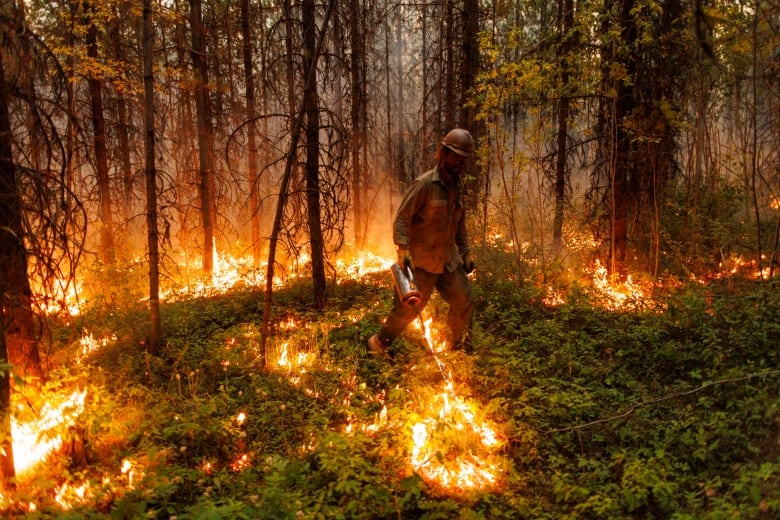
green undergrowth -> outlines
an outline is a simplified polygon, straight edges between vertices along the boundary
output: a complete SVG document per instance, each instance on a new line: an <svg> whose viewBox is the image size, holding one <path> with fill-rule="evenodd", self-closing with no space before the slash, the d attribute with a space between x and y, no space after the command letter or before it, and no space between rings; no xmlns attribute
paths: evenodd
<svg viewBox="0 0 780 520"><path fill-rule="evenodd" d="M19 483L17 502L6 514L30 518L276 518L447 518L566 519L673 518L677 519L776 518L780 513L780 447L779 382L780 295L767 285L685 285L630 310L608 311L587 287L568 286L564 304L545 305L539 288L489 270L476 275L475 353L443 352L438 367L415 326L402 335L394 364L367 357L365 343L389 310L392 295L388 277L383 273L331 287L327 311L313 312L306 280L275 293L271 332L262 349L262 293L245 291L163 305L164 346L157 357L146 353L142 305L83 313L74 324L55 331L55 358L69 367L67 378L86 380L93 400L80 419L85 455L80 462L66 457L39 472L48 486ZM501 473L494 488L452 491L428 480L410 466L411 431L425 402L435 398L450 377L459 396L499 430ZM436 434L440 463L480 449L475 439L463 434L457 424L438 424ZM65 508L54 501L52 487L87 483L88 495ZM73 363L84 331L116 339ZM444 324L447 307L434 298L424 315ZM279 363L284 350L289 359L307 359L299 366ZM38 505L35 513L22 510L30 501Z"/></svg>

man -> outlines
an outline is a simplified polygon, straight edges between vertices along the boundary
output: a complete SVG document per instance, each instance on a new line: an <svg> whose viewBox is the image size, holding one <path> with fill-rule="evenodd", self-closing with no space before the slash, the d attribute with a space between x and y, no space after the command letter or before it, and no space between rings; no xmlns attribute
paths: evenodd
<svg viewBox="0 0 780 520"><path fill-rule="evenodd" d="M449 305L448 324L451 333L450 347L471 352L470 336L473 313L473 297L471 285L466 275L475 267L469 256L469 247L466 230L461 176L467 161L473 154L474 143L471 134L463 129L456 128L450 131L443 139L436 155L438 165L415 180L404 195L394 221L393 238L398 251L398 265L411 267L421 298L416 307L402 303L396 291L394 298L394 306L378 334L373 335L368 341L369 353L391 359L391 344L426 305L435 287Z"/></svg>

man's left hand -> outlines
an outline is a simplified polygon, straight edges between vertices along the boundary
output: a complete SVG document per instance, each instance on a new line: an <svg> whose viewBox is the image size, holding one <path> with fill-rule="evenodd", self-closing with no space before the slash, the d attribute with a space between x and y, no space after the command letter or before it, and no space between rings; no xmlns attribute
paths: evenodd
<svg viewBox="0 0 780 520"><path fill-rule="evenodd" d="M466 274L469 274L474 270L475 266L474 261L469 257L471 256L467 254L463 256L463 267Z"/></svg>

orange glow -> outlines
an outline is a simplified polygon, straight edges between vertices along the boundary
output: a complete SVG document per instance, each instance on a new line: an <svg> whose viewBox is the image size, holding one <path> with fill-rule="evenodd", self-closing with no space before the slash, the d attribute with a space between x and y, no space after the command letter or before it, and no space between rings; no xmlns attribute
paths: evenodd
<svg viewBox="0 0 780 520"><path fill-rule="evenodd" d="M79 295L81 292L81 287L77 284L59 279L52 282L50 287L46 288L37 283L34 278L30 279L32 293L34 296L34 303L44 315L56 315L65 314L69 316L76 316L80 314L80 308Z"/></svg>
<svg viewBox="0 0 780 520"><path fill-rule="evenodd" d="M565 299L561 291L557 291L552 287L548 287L545 296L542 301L545 304L549 306L557 306L565 304Z"/></svg>
<svg viewBox="0 0 780 520"><path fill-rule="evenodd" d="M44 462L47 456L62 446L63 438L56 432L76 423L77 419L84 410L87 390L75 391L57 406L48 401L40 412L38 420L25 423L20 423L13 419L11 426L14 455L14 462L17 475L23 475L39 463Z"/></svg>
<svg viewBox="0 0 780 520"><path fill-rule="evenodd" d="M431 318L423 322L424 337L436 360L439 369L445 381L443 391L436 394L423 408L418 419L410 426L411 434L410 464L424 479L448 492L455 493L487 489L496 486L506 466L497 452L503 446L496 426L479 416L476 404L469 403L455 393L451 376L445 376L445 368L437 354L447 349L441 340L436 347L431 330Z"/></svg>
<svg viewBox="0 0 780 520"><path fill-rule="evenodd" d="M412 425L411 465L426 480L434 483L451 492L460 492L490 488L497 484L505 466L495 452L502 446L497 429L487 421L477 419L475 406L466 402L455 394L450 381L442 392L437 394L424 411L421 420Z"/></svg>
<svg viewBox="0 0 780 520"><path fill-rule="evenodd" d="M77 362L79 363L89 355L114 342L118 339L114 333L110 336L97 339L94 337L93 333L84 331L79 341L79 344L81 348L81 352L77 357Z"/></svg>
<svg viewBox="0 0 780 520"><path fill-rule="evenodd" d="M605 307L611 310L618 310L630 308L634 308L644 303L647 297L644 289L634 282L629 274L626 281L622 283L618 281L611 280L606 267L602 265L597 259L593 271L593 285L599 295L603 297Z"/></svg>
<svg viewBox="0 0 780 520"><path fill-rule="evenodd" d="M230 469L236 472L239 472L250 467L251 465L251 458L249 454L243 453L238 456L235 460L230 463Z"/></svg>

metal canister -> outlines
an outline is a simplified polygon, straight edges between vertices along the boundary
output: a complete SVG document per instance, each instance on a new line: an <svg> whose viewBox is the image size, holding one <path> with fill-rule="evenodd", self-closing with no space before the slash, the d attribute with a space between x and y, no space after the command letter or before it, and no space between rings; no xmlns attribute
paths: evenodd
<svg viewBox="0 0 780 520"><path fill-rule="evenodd" d="M394 263L391 267L391 273L394 281L395 287L401 302L405 305L413 307L417 306L422 299L422 293L417 287L411 267L407 265L402 265L398 263Z"/></svg>

